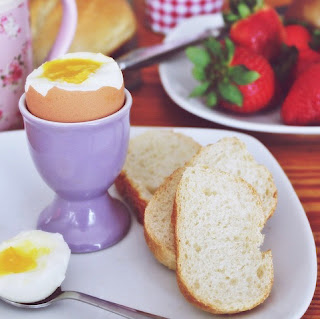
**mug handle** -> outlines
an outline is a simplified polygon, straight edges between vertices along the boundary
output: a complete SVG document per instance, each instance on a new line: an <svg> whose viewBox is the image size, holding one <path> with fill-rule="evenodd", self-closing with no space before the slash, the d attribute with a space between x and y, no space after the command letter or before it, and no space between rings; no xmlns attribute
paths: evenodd
<svg viewBox="0 0 320 319"><path fill-rule="evenodd" d="M62 0L63 14L62 19L57 37L46 59L48 61L56 58L66 53L68 50L73 40L77 25L77 6L75 0Z"/></svg>

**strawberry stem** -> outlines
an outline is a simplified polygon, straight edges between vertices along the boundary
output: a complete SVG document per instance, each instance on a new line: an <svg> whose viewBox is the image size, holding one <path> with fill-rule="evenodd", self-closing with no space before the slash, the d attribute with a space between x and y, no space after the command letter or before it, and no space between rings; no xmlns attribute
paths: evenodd
<svg viewBox="0 0 320 319"><path fill-rule="evenodd" d="M243 106L243 96L237 85L246 85L252 83L257 80L260 76L258 72L250 70L243 65L239 65L231 66L235 51L235 44L227 37L222 44L214 38L208 38L203 44L203 48L197 47L188 47L186 50L186 54L189 59L194 65L192 72L193 77L201 83L191 92L190 97L205 97L206 104L210 107L216 106L220 100L225 100L239 106Z"/></svg>
<svg viewBox="0 0 320 319"><path fill-rule="evenodd" d="M246 18L257 11L261 9L264 5L264 0L230 0L229 2L230 11L225 13L223 15L225 23L229 26L238 21Z"/></svg>

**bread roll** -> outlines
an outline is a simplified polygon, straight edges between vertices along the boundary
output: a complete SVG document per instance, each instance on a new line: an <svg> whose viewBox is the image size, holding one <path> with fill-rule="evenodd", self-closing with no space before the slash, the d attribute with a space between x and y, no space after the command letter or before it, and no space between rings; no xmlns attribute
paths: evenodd
<svg viewBox="0 0 320 319"><path fill-rule="evenodd" d="M134 15L130 6L126 0L76 0L78 12L78 23L75 37L68 52L88 52L101 53L109 55L121 46L133 36L136 30L136 21ZM31 0L30 4L34 65L35 67L39 66L44 60L53 44L59 29L62 13L61 0Z"/></svg>

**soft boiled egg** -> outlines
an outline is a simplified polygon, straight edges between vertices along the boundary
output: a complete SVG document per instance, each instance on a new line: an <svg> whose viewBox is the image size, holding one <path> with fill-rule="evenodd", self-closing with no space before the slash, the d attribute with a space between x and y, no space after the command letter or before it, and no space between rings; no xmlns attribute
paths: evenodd
<svg viewBox="0 0 320 319"><path fill-rule="evenodd" d="M49 296L60 286L64 279L70 257L70 250L67 244L59 233L50 233L38 230L22 232L15 237L0 244L0 296L9 300L18 302L27 303L39 301Z"/></svg>
<svg viewBox="0 0 320 319"><path fill-rule="evenodd" d="M115 60L100 53L79 52L66 54L57 59L52 60L45 63L28 75L25 87L27 108L34 115L42 119L59 122L81 122L99 119L114 113L122 107L125 99L123 75L118 65Z"/></svg>

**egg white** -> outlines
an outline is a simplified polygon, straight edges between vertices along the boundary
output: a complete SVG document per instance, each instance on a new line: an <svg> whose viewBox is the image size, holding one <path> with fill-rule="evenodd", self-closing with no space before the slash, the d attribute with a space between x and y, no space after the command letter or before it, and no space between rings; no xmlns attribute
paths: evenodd
<svg viewBox="0 0 320 319"><path fill-rule="evenodd" d="M27 241L31 242L34 247L39 248L49 248L49 253L42 256L37 259L37 268L24 272L5 275L0 275L0 296L13 301L25 303L35 302L44 299L53 293L61 284L64 280L70 257L70 250L68 246L61 235L57 233L50 233L38 230L27 231L22 232L15 237L0 244L0 253L4 250L10 247L18 247Z"/></svg>
<svg viewBox="0 0 320 319"><path fill-rule="evenodd" d="M123 75L118 65L113 58L104 55L100 53L80 52L75 53L68 53L58 58L59 60L80 58L81 59L89 59L94 61L103 63L100 68L90 75L86 80L79 84L77 84L59 81L53 81L44 77L41 77L43 73L43 65L42 65L29 74L26 80L25 91L27 92L31 85L39 94L45 96L51 88L56 87L60 89L71 91L94 91L106 86L113 87L119 90L123 84Z"/></svg>

